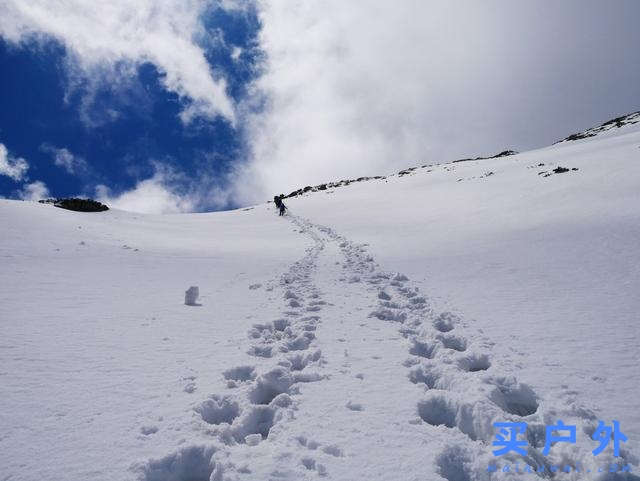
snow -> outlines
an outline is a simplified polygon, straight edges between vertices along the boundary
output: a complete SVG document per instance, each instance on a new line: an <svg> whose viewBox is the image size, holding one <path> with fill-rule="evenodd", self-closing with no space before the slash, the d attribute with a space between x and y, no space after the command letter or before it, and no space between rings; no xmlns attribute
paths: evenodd
<svg viewBox="0 0 640 481"><path fill-rule="evenodd" d="M185 305L192 306L198 306L197 301L199 297L199 287L197 286L190 286L185 292ZM251 285L250 288L252 287Z"/></svg>
<svg viewBox="0 0 640 481"><path fill-rule="evenodd" d="M489 463L581 463L593 473L557 473L555 479L610 479L596 470L613 459L610 447L596 458L591 453L598 421L618 420L628 439L617 462L630 464L637 479L640 433L639 394L640 230L640 128L634 123L589 138L507 157L436 165L288 199L289 214L279 218L272 204L220 213L154 216L122 212L76 213L34 203L0 200L0 283L0 480L48 479L165 481L303 479L472 481L520 476L513 473L486 473ZM526 421L528 454L493 457L494 422ZM576 444L557 443L543 460L544 426L561 420L578 428ZM186 306L183 297L190 286L198 288L200 298ZM570 171L553 173L559 165Z"/></svg>

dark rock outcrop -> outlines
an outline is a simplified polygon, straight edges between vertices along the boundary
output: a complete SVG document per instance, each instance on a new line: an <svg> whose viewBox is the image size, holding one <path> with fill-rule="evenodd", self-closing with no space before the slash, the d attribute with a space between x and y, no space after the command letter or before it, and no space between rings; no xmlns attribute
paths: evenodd
<svg viewBox="0 0 640 481"><path fill-rule="evenodd" d="M92 199L70 198L59 198L55 199L48 199L38 201L42 203L52 204L56 207L79 212L100 212L109 210L108 206Z"/></svg>

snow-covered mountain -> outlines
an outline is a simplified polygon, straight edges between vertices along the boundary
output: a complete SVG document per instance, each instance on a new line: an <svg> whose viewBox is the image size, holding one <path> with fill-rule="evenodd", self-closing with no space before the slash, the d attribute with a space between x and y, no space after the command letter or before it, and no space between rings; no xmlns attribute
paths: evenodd
<svg viewBox="0 0 640 481"><path fill-rule="evenodd" d="M121 212L77 213L35 203L0 200L0 282L0 480L123 480L168 481L305 479L466 481L526 476L530 478L639 480L640 300L640 123L625 120L540 150L494 158L429 165L374 179L330 184L284 200L290 213L278 218L271 203L234 211L203 214L152 216ZM527 422L525 454L493 455L497 422ZM594 457L598 421L617 421L628 439L615 459L611 445ZM575 444L558 442L544 458L545 427L560 420L577 428ZM199 306L184 306L184 290L199 286ZM521 471L526 464L547 466L546 473L514 473L516 461ZM553 465L578 467L582 472L549 473ZM611 461L632 472L607 474ZM510 465L512 472L487 473L492 466Z"/></svg>

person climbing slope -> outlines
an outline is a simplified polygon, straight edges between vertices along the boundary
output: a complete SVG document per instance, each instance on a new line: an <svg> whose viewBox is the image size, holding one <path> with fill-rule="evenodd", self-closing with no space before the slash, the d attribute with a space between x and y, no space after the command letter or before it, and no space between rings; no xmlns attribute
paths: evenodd
<svg viewBox="0 0 640 481"><path fill-rule="evenodd" d="M279 211L279 215L281 216L285 213L287 209L282 200L282 195L278 196L274 196L274 203L276 207Z"/></svg>

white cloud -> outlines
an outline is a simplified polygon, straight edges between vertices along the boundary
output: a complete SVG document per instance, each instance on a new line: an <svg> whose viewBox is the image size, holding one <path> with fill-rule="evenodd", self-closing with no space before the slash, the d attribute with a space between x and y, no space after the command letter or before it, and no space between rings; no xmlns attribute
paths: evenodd
<svg viewBox="0 0 640 481"><path fill-rule="evenodd" d="M113 208L127 211L150 214L163 214L189 212L194 210L195 202L191 195L177 192L171 187L180 181L182 176L176 173L170 168L159 163L154 163L156 171L153 177L138 182L134 188L114 196L106 185L98 185L95 192L97 200L104 203Z"/></svg>
<svg viewBox="0 0 640 481"><path fill-rule="evenodd" d="M55 165L60 167L67 171L70 174L75 174L86 170L87 166L86 162L82 157L76 156L66 148L58 148L50 144L45 143L41 145L40 150L51 155Z"/></svg>
<svg viewBox="0 0 640 481"><path fill-rule="evenodd" d="M541 146L619 114L637 110L640 69L636 51L628 46L640 44L640 30L634 22L640 11L639 2L619 2L614 9L607 2L556 1L551 10L541 2L498 0L407 0L402 2L325 0L257 1L262 27L258 42L267 60L263 75L250 87L254 95L238 107L227 95L225 81L209 64L194 38L216 40L216 32L204 32L200 15L214 4L227 9L245 9L249 2L241 0L113 0L105 3L80 0L0 0L0 35L16 43L46 34L63 41L68 51L71 82L118 84L129 82L141 62L152 62L163 74L164 87L192 101L180 116L187 123L195 116L221 115L238 123L240 133L248 139L248 162L238 167L230 178L231 190L207 188L221 182L199 176L187 193L168 187L176 184L159 174L114 199L120 205L146 211L180 211L209 202L220 205L231 196L236 203L257 202L304 185L343 178L387 173L409 165L493 153L508 148L520 149ZM266 109L254 114L251 107L264 102ZM118 117L117 110L105 111L105 119ZM156 199L145 203L143 194Z"/></svg>
<svg viewBox="0 0 640 481"><path fill-rule="evenodd" d="M183 121L188 122L196 116L211 117L221 115L233 122L235 118L233 102L227 95L225 80L211 70L202 50L193 39L203 32L199 17L212 2L195 0L112 0L108 2L88 2L81 0L0 0L0 35L13 42L27 41L40 36L51 36L64 43L70 54L70 69L75 69L93 82L104 76L105 69L115 71L123 61L133 66L150 61L163 73L162 82L167 89L192 101L181 114Z"/></svg>
<svg viewBox="0 0 640 481"><path fill-rule="evenodd" d="M443 35L452 26L445 23L456 15L456 31L473 30L477 17L448 2L390 2L386 1L354 2L330 0L326 2L262 3L261 19L263 23L260 42L268 57L267 71L254 85L256 92L268 95L268 111L249 118L252 154L250 163L240 175L238 186L240 198L255 201L255 192L261 196L338 178L380 174L402 165L415 164L426 158L443 154L442 144L457 137L451 122L446 121L447 108L438 101L444 90L461 77L472 73L474 65L465 54L467 36ZM461 129L467 128L474 114L460 110L456 115L469 115L459 123ZM468 132L463 144L470 147L474 133ZM483 7L466 4L471 10L480 11ZM458 109L458 102L449 105L448 109ZM460 54L468 63L464 66Z"/></svg>
<svg viewBox="0 0 640 481"><path fill-rule="evenodd" d="M4 144L0 143L0 175L8 176L16 182L24 179L26 173L29 167L28 163L25 159L18 157L14 157L9 154L8 150Z"/></svg>
<svg viewBox="0 0 640 481"><path fill-rule="evenodd" d="M546 145L570 132L605 120L614 114L636 110L640 70L635 53L627 47L638 43L638 30L628 18L640 10L636 1L613 7L603 3L572 0L555 3L552 9L536 1L419 0L311 1L260 2L262 26L260 44L267 56L266 73L254 83L255 93L267 95L268 110L248 119L252 160L240 171L236 186L241 200L255 201L308 184L344 178L392 172L409 165L493 153L512 147L520 149Z"/></svg>
<svg viewBox="0 0 640 481"><path fill-rule="evenodd" d="M235 61L237 61L240 57L243 51L243 50L241 47L235 46L232 49L231 54L231 58Z"/></svg>
<svg viewBox="0 0 640 481"><path fill-rule="evenodd" d="M134 212L153 214L181 213L214 209L224 209L233 204L233 191L228 188L229 184L218 175L208 173L204 171L198 173L193 177L177 171L172 167L157 161L152 161L155 171L152 177L138 182L133 189L114 195L110 188L104 185L98 185L95 191L95 198L113 208Z"/></svg>
<svg viewBox="0 0 640 481"><path fill-rule="evenodd" d="M96 191L97 200L104 203L113 208L127 211L150 214L160 214L188 212L193 210L193 204L189 199L174 193L157 178L151 178L138 183L135 188L114 197L106 186L102 185L97 186Z"/></svg>
<svg viewBox="0 0 640 481"><path fill-rule="evenodd" d="M29 184L24 185L22 190L18 192L18 197L23 200L32 201L36 201L47 198L49 195L49 191L45 184L41 181L36 181Z"/></svg>

